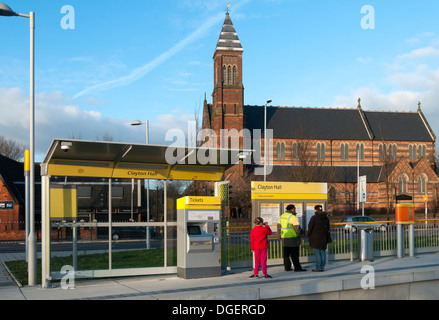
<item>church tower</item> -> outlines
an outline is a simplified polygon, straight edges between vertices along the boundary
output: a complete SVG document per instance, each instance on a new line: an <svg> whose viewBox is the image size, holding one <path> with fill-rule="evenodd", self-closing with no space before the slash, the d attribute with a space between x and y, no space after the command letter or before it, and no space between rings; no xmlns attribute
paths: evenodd
<svg viewBox="0 0 439 320"><path fill-rule="evenodd" d="M241 130L243 127L243 120L244 91L242 75L242 62L243 48L227 11L222 29L213 58L214 62L214 84L211 127L220 138L220 129L234 129Z"/></svg>

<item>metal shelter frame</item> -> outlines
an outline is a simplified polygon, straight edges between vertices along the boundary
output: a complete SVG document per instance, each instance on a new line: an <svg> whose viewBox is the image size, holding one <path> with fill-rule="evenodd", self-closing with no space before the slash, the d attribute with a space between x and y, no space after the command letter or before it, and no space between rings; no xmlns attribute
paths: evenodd
<svg viewBox="0 0 439 320"><path fill-rule="evenodd" d="M139 226L170 227L177 227L177 222L167 222L166 189L166 182L170 180L209 181L214 182L221 181L226 169L238 163L242 150L196 147L186 147L91 141L64 139L54 139L41 166L42 254L42 287L47 288L51 279L60 279L63 275L59 272L51 272L50 268L51 254L51 226L58 227L71 227L73 231L73 263L76 277L102 277L176 273L176 266L167 267L167 232L164 232L164 267L151 268L117 269L112 269L112 226L124 226L129 223L112 223L112 206L111 185L112 179L122 178L163 180L165 184L164 193L164 222L151 222L135 223ZM108 222L95 222L81 223L76 221L70 222L66 221L51 223L50 192L50 180L52 176L107 178L109 183L108 210ZM109 270L99 270L77 271L76 231L78 227L108 227L109 253Z"/></svg>

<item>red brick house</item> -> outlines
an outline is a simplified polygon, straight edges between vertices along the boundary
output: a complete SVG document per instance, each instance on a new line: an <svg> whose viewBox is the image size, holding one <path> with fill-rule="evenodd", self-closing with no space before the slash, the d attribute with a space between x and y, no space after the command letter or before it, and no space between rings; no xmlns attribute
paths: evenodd
<svg viewBox="0 0 439 320"><path fill-rule="evenodd" d="M363 111L360 98L357 107L350 109L286 107L282 106L267 108L267 129L273 129L272 146L268 155L274 167L266 179L272 181L328 182L329 210L342 212L355 211L357 207L357 175L367 175L367 201L365 205L366 210L386 212L388 207L391 211L398 195L411 196L416 208L424 208L423 195L429 195L429 206L436 207L439 179L435 171L436 145L436 137L422 111L420 102L416 111L410 112ZM220 138L224 129L248 129L252 134L257 130L262 130L262 138L257 142L253 141L252 148L263 155L264 106L249 106L244 104L244 92L242 67L243 49L228 12L213 56L214 70L214 88L212 96L212 103L204 102L203 119L203 129L210 129ZM255 168L262 165L254 162L235 166L228 173L239 172L229 176L232 186L245 175L247 180L263 180L262 176L254 174ZM216 146L221 146L219 138Z"/></svg>
<svg viewBox="0 0 439 320"><path fill-rule="evenodd" d="M0 240L25 240L25 188L24 165L23 163L15 161L4 156L0 155ZM40 174L39 165L35 165L35 177L36 184L35 189L36 221L40 221L40 184L38 183ZM37 222L36 229L40 229Z"/></svg>

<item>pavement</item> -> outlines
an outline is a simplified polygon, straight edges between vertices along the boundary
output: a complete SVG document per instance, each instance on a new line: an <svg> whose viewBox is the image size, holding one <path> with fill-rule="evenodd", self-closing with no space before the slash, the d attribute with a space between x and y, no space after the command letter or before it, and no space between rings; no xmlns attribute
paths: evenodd
<svg viewBox="0 0 439 320"><path fill-rule="evenodd" d="M269 266L268 273L273 277L270 279L259 278L249 279L252 272L249 268L228 270L220 277L201 279L182 279L174 275L158 275L82 281L75 281L75 288L65 289L59 284L52 284L50 288L19 286L4 268L4 261L25 259L23 253L0 254L0 300L237 300L294 299L391 299L439 299L439 257L438 253L419 254L415 257L380 257L373 261L330 261L324 272L312 272L314 263L303 263L308 272L285 272L282 266ZM390 288L394 286L394 291L375 290L381 288ZM419 288L413 284L423 284ZM405 290L403 285L410 286Z"/></svg>

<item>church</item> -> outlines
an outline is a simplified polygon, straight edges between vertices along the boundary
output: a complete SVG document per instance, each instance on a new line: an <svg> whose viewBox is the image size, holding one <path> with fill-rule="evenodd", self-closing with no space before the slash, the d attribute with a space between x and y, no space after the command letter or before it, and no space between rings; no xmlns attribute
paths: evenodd
<svg viewBox="0 0 439 320"><path fill-rule="evenodd" d="M358 214L357 176L367 176L367 197L365 208L367 214L393 214L393 209L398 200L413 203L418 211L424 210L426 201L434 213L438 205L438 187L439 181L435 165L436 153L435 149L436 137L422 111L420 101L414 112L392 112L363 110L360 98L356 107L350 108L311 108L280 106L270 106L266 108L266 128L273 131L268 154L269 161L273 166L271 173L265 176L266 181L313 182L328 182L328 211L333 213ZM214 77L214 85L211 104L204 100L202 128L213 131L219 137L223 129L262 131L260 144L251 147L258 150L264 144L264 106L245 105L242 65L244 51L228 11L213 55ZM244 207L250 202L242 200L249 197L250 189L250 181L262 181L264 177L254 174L257 163L240 163L226 173L226 178L232 187L234 202L231 206Z"/></svg>

